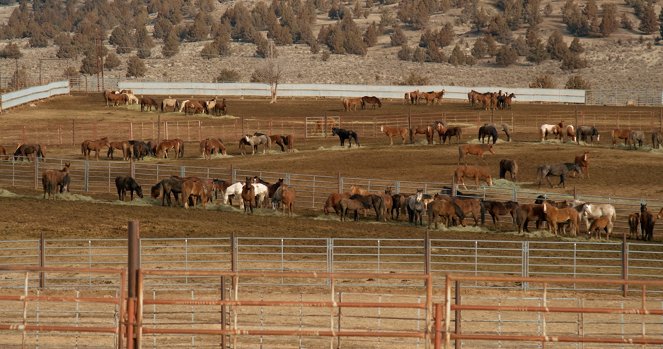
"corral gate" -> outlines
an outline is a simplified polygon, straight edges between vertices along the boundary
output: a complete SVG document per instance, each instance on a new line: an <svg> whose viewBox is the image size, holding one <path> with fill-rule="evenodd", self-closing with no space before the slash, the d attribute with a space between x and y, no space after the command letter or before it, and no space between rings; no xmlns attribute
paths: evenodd
<svg viewBox="0 0 663 349"><path fill-rule="evenodd" d="M306 117L305 124L305 138L323 138L331 136L333 127L341 127L341 120L340 116L324 116L320 117Z"/></svg>

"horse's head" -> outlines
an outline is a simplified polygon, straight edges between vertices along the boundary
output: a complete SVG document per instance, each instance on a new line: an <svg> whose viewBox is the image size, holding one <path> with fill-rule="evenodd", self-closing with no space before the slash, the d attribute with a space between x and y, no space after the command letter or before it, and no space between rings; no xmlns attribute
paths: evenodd
<svg viewBox="0 0 663 349"><path fill-rule="evenodd" d="M70 162L65 162L63 169L64 172L68 172L68 171L70 167Z"/></svg>
<svg viewBox="0 0 663 349"><path fill-rule="evenodd" d="M136 185L136 187L134 189L137 195L141 198L143 198L143 196L142 187L140 185Z"/></svg>
<svg viewBox="0 0 663 349"><path fill-rule="evenodd" d="M416 202L421 202L424 194L422 189L418 189L415 198Z"/></svg>
<svg viewBox="0 0 663 349"><path fill-rule="evenodd" d="M643 202L640 205L640 212L642 213L647 212L648 208L647 210L647 203Z"/></svg>
<svg viewBox="0 0 663 349"><path fill-rule="evenodd" d="M488 150L491 154L495 154L493 145L491 144L488 145Z"/></svg>
<svg viewBox="0 0 663 349"><path fill-rule="evenodd" d="M384 193L390 195L392 194L392 189L389 185L387 188L386 186Z"/></svg>

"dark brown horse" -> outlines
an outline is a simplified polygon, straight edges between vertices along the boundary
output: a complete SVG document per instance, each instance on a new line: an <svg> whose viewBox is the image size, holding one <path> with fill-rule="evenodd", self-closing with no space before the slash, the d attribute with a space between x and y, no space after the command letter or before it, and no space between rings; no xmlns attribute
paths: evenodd
<svg viewBox="0 0 663 349"><path fill-rule="evenodd" d="M42 182L44 194L43 197L45 200L47 193L50 200L51 196L57 189L60 185L64 189L68 180L70 164L69 162L66 162L62 170L47 170L43 172L42 177Z"/></svg>
<svg viewBox="0 0 663 349"><path fill-rule="evenodd" d="M465 226L463 222L465 217L463 210L454 202L449 200L434 200L427 205L428 224L429 230L433 222L436 230L438 226L437 217L442 218L447 229L454 220L458 221L463 226Z"/></svg>
<svg viewBox="0 0 663 349"><path fill-rule="evenodd" d="M253 184L252 186L252 181L251 177L246 177L245 184L242 189L241 196L244 206L244 213L248 213L250 211L251 214L253 214L253 210L255 199L255 190Z"/></svg>
<svg viewBox="0 0 663 349"><path fill-rule="evenodd" d="M442 143L443 143L447 142L446 141L448 137L450 145L451 143L451 138L456 136L457 140L457 144L460 144L460 141L462 137L463 132L461 127L448 127L445 132L443 138Z"/></svg>
<svg viewBox="0 0 663 349"><path fill-rule="evenodd" d="M86 159L89 159L91 152L94 151L95 153L95 159L99 161L99 153L101 150L101 148L109 146L109 142L107 137L103 137L98 140L86 140L81 143L81 149L82 153Z"/></svg>
<svg viewBox="0 0 663 349"><path fill-rule="evenodd" d="M511 180L515 182L517 179L518 170L518 166L516 161L511 159L502 159L501 161L500 159L499 170L499 178L501 179L505 179L506 173L509 172Z"/></svg>
<svg viewBox="0 0 663 349"><path fill-rule="evenodd" d="M505 202L489 200L481 200L481 221L482 225L485 224L485 215L486 213L490 214L495 228L499 222L499 215L511 215L514 224L516 223L515 212L518 207L518 203L514 201L509 201Z"/></svg>
<svg viewBox="0 0 663 349"><path fill-rule="evenodd" d="M156 102L153 98L144 96L140 98L141 113L142 112L147 111L151 111L153 107L155 111L159 111L159 103Z"/></svg>
<svg viewBox="0 0 663 349"><path fill-rule="evenodd" d="M115 179L116 188L118 193L119 201L125 201L127 191L131 192L130 193L130 198L133 202L134 191L138 197L143 198L142 188L135 180L135 179L129 176L117 176Z"/></svg>
<svg viewBox="0 0 663 349"><path fill-rule="evenodd" d="M624 141L624 145L627 146L631 135L631 130L629 129L613 129L611 135L612 141L612 145L613 149L615 145L619 140L619 139L623 139Z"/></svg>
<svg viewBox="0 0 663 349"><path fill-rule="evenodd" d="M14 160L16 161L20 159L26 159L29 161L34 161L38 157L45 159L44 151L44 147L39 144L19 144L16 149L13 156Z"/></svg>
<svg viewBox="0 0 663 349"><path fill-rule="evenodd" d="M367 105L371 105L373 110L377 108L375 107L377 107L381 108L382 104L379 98L378 98L374 96L363 96L361 99L361 103L362 109L365 109Z"/></svg>

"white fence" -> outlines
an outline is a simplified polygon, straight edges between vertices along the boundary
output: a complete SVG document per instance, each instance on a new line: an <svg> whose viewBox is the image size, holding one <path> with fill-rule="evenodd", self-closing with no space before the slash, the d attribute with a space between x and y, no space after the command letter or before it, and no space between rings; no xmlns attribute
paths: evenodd
<svg viewBox="0 0 663 349"><path fill-rule="evenodd" d="M278 89L278 95L285 97L323 97L330 98L372 96L384 98L402 99L405 92L416 90L425 91L446 90L444 98L466 100L468 91L473 90L482 92L507 91L515 94L518 101L527 102L547 102L585 104L585 90L512 88L495 86L471 87L435 85L429 86L389 86L367 85L315 84L279 84ZM232 95L269 97L270 93L269 85L257 83L223 83L147 82L123 81L118 83L118 89L130 89L137 94L183 96L190 96L194 95L203 96Z"/></svg>
<svg viewBox="0 0 663 349"><path fill-rule="evenodd" d="M47 85L36 86L0 95L0 111L34 101L51 97L51 96L69 94L70 92L69 81L60 81L47 84Z"/></svg>

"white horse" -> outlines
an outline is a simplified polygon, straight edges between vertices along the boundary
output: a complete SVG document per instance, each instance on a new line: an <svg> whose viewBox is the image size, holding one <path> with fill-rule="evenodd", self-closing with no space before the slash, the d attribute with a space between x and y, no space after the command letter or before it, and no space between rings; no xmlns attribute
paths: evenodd
<svg viewBox="0 0 663 349"><path fill-rule="evenodd" d="M271 144L271 139L266 135L257 133L253 135L245 135L242 139L242 143L249 145L252 149L252 156L257 151L258 145L263 145L263 154L265 154L266 150L270 148ZM244 147L240 143L240 147L242 155L245 155Z"/></svg>
<svg viewBox="0 0 663 349"><path fill-rule="evenodd" d="M134 104L138 104L140 103L139 100L134 94L130 93L125 93L127 96L127 102L129 105Z"/></svg>
<svg viewBox="0 0 663 349"><path fill-rule="evenodd" d="M185 110L187 103L191 100L185 100L180 103L180 107L179 112L183 112Z"/></svg>
<svg viewBox="0 0 663 349"><path fill-rule="evenodd" d="M543 124L540 126L540 130L541 142L542 142L546 140L548 135L551 134L555 136L555 138L561 138L562 133L559 124Z"/></svg>
<svg viewBox="0 0 663 349"><path fill-rule="evenodd" d="M231 185L225 190L224 197L224 204L227 205L229 204L229 197L232 196L239 198L241 197L242 191L245 184L244 182L238 182ZM268 187L263 184L259 183L252 183L257 201L257 207L260 207L265 200L268 196ZM244 204L243 200L240 200L240 209L244 209Z"/></svg>
<svg viewBox="0 0 663 349"><path fill-rule="evenodd" d="M610 224L608 226L607 237L609 237L612 232L613 227L616 220L616 211L613 205L609 204L594 204L586 203L581 206L580 211L581 217L588 230L590 225L589 221L590 217L592 220L596 219L600 217L606 217L610 220ZM587 232L590 234L592 232Z"/></svg>

